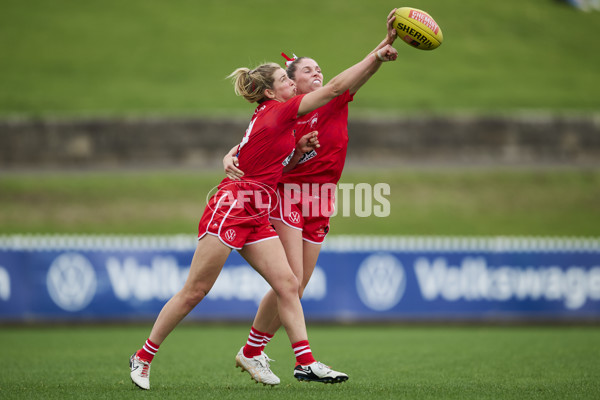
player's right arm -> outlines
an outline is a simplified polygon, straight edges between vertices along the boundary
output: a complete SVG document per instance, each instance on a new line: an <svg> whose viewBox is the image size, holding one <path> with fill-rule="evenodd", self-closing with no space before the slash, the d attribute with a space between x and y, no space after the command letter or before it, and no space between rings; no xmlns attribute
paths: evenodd
<svg viewBox="0 0 600 400"><path fill-rule="evenodd" d="M367 57L374 55L377 57L378 52L382 49L387 45L392 45L397 37L397 33L393 25L395 20L395 14L396 8L394 8L389 14L387 18L387 26L386 24L387 32L386 36L384 39ZM370 74L363 76L363 79L355 82L350 89L350 94L355 94L377 71L382 63L380 63L373 69L372 69Z"/></svg>
<svg viewBox="0 0 600 400"><path fill-rule="evenodd" d="M398 36L393 24L395 20L395 14L396 8L394 8L387 17L387 23L386 27L387 31L386 37L383 40L369 55L374 54L381 49L386 45L392 45Z"/></svg>
<svg viewBox="0 0 600 400"><path fill-rule="evenodd" d="M329 81L325 86L305 95L300 104L298 111L298 117L326 104L331 100L353 87L357 83L365 81L376 71L382 62L389 61L393 61L397 58L398 52L390 45L386 45L371 56L368 56L358 63L347 69Z"/></svg>

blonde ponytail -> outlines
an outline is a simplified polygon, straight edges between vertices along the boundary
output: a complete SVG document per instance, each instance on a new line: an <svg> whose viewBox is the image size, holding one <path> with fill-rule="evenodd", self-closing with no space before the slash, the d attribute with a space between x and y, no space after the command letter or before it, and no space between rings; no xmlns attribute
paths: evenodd
<svg viewBox="0 0 600 400"><path fill-rule="evenodd" d="M252 70L245 68L238 68L227 77L231 79L233 83L236 95L244 97L250 103L258 102L259 103L266 100L264 90L273 88L274 77L273 76L276 70L281 69L279 65L275 63L267 63L259 66Z"/></svg>

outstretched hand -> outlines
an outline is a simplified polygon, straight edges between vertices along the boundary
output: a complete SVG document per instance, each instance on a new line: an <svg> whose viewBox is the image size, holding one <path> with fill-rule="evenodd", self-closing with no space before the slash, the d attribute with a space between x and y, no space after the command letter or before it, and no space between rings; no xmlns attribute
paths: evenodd
<svg viewBox="0 0 600 400"><path fill-rule="evenodd" d="M393 25L395 21L395 14L396 8L394 8L389 14L387 17L387 41L389 44L393 44L398 35L396 30Z"/></svg>

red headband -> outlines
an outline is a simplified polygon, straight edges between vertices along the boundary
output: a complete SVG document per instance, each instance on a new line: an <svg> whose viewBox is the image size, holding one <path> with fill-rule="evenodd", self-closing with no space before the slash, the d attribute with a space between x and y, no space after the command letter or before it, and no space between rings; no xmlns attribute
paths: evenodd
<svg viewBox="0 0 600 400"><path fill-rule="evenodd" d="M298 57L294 54L293 53L293 58L288 57L285 53L282 52L281 54L286 60L285 65L287 69L294 61L298 59Z"/></svg>

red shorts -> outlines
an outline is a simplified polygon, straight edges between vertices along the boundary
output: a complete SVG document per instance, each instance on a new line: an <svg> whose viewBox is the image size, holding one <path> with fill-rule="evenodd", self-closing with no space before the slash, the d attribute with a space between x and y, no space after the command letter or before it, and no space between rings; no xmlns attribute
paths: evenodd
<svg viewBox="0 0 600 400"><path fill-rule="evenodd" d="M324 185L301 184L297 185L293 184L284 184L280 183L277 189L278 201L277 205L270 214L270 219L280 220L290 227L301 230L303 239L311 243L320 244L324 241L325 237L329 231L329 220L334 211L335 195L335 185L331 185L327 187Z"/></svg>
<svg viewBox="0 0 600 400"><path fill-rule="evenodd" d="M268 210L255 209L252 205L244 204L233 200L236 194L234 189L232 198L232 191L219 191L211 197L200 220L198 230L198 240L208 234L216 236L226 245L234 249L240 249L245 245L251 244L270 239L279 237L269 222L269 215Z"/></svg>

